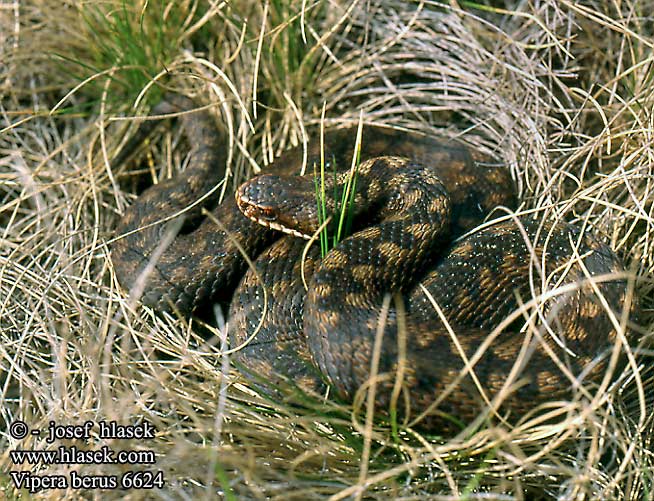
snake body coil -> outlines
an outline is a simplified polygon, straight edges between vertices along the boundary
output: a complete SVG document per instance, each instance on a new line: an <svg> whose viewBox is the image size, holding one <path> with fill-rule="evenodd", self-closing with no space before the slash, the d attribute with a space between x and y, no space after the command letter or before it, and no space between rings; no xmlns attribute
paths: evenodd
<svg viewBox="0 0 654 501"><path fill-rule="evenodd" d="M299 386L315 388L327 382L345 399L353 399L358 389L370 381L372 367L376 364L377 399L381 408L396 406L405 417L425 413L423 424L442 424L443 412L468 421L500 394L503 412L515 419L539 403L567 396L577 376L585 383L597 379L605 365L601 356L616 341L616 331L599 300L619 309L625 300L626 282L609 277L623 270L619 261L606 245L566 224L546 224L527 216L496 223L456 241L456 237L477 226L495 206L514 207L515 198L508 172L480 154L461 145L367 126L363 136L355 202L354 232L321 260L316 244L304 253L306 242L271 229L308 236L318 227L313 177L300 175L302 150L289 150L258 176L213 210L219 226L207 219L190 232L178 235L155 262L141 300L161 311L173 308L186 315L209 301L231 301L229 320L232 346L242 346L237 357L247 371L269 378L276 374L293 379ZM164 226L155 222L182 210L209 191L224 170L223 146L207 113L193 113L181 117L194 148L188 168L179 177L148 188L128 210L117 231L126 235L113 246L113 260L120 282L128 287L154 255ZM338 166L350 166L355 134L347 130L332 132L325 137L325 157ZM563 291L543 301L532 301L548 284L555 284ZM327 193L339 193L346 174L328 177ZM188 109L189 103L177 97L158 111ZM309 147L308 168L321 157L318 143ZM254 269L247 271L241 250L256 259ZM332 210L336 200L328 197L326 203Z"/></svg>

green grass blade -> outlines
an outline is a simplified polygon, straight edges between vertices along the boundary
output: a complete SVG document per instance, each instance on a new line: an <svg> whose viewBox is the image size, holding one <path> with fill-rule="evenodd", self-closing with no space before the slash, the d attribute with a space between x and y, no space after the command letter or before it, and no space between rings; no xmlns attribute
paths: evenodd
<svg viewBox="0 0 654 501"><path fill-rule="evenodd" d="M336 245L340 240L348 235L351 228L352 221L354 214L354 202L356 191L356 182L360 160L360 155L363 123L361 113L359 121L351 168L347 177L346 183L342 195L339 209L339 220L334 244Z"/></svg>

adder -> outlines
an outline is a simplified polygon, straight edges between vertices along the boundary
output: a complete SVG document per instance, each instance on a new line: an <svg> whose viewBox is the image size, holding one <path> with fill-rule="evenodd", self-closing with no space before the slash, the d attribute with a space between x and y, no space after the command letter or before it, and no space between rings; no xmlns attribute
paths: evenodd
<svg viewBox="0 0 654 501"><path fill-rule="evenodd" d="M602 376L611 347L617 342L619 326L612 322L602 301L619 313L627 298L623 266L610 248L593 236L565 223L553 224L532 216L511 216L475 229L495 207L516 208L516 198L509 170L464 144L377 127L364 126L355 188L353 232L321 259L319 245L305 246L319 226L313 166L327 161L325 205L333 220L353 154L355 130L343 129L326 133L322 150L319 141L310 142L306 157L309 174L300 175L304 153L300 147L286 152L213 209L213 218L200 219L198 206L185 212L186 224L153 264L141 301L159 311L190 315L212 302L231 303L228 317L231 345L242 370L259 383L275 384L278 379L289 379L302 388L320 389L330 386L339 398L352 401L358 390L375 381L378 408L385 411L392 407L406 420L417 416L422 425L442 427L450 416L467 423L501 393L500 416L515 421L542 403L571 397L573 386L593 384ZM207 110L180 114L191 151L188 167L177 176L146 189L126 211L116 231L119 237L111 249L115 270L121 284L128 289L156 253L167 225L159 222L186 209L213 189L226 172L226 142ZM192 101L175 95L157 106L155 113L183 112L192 108ZM561 290L540 301L533 299L551 289ZM244 254L256 261L249 270Z"/></svg>

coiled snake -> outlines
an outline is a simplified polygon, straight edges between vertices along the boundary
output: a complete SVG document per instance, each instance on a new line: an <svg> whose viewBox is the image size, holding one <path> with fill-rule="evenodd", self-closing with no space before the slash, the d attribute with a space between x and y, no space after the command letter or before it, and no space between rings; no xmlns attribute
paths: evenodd
<svg viewBox="0 0 654 501"><path fill-rule="evenodd" d="M141 300L157 310L189 314L210 301L231 302L229 317L230 340L244 371L269 380L275 375L292 379L298 386L317 388L328 383L342 399L352 400L359 388L371 381L371 368L375 360L376 394L380 410L395 405L405 418L423 413L421 424L442 426L444 414L470 421L500 393L502 415L514 420L543 402L569 397L574 382L590 383L601 375L607 350L616 341L616 332L597 293L615 310L625 304L626 284L609 276L624 270L614 253L597 239L564 223L556 225L525 216L497 222L457 240L460 235L478 225L496 206L515 207L515 198L509 173L479 153L460 144L374 127L364 127L356 186L354 232L322 259L315 243L305 254L306 240L318 227L313 176L298 176L302 163L302 149L288 150L266 169L264 174L247 182L213 210L219 224L209 218L180 232L156 260ZM114 267L122 286L129 287L151 259L166 227L155 223L186 208L212 189L225 172L225 145L208 112L198 111L180 116L192 149L188 168L176 177L148 188L129 208L117 228L118 238L112 249ZM337 166L350 166L356 136L352 130L337 130L325 135L325 158ZM192 107L186 99L176 96L159 105L157 112L183 111ZM346 174L326 175L326 194L339 193ZM308 149L308 169L321 160L318 140ZM563 291L539 302L531 299L554 284ZM242 252L257 260L249 271ZM334 197L327 196L328 209L334 210ZM188 219L197 219L198 208L194 208Z"/></svg>

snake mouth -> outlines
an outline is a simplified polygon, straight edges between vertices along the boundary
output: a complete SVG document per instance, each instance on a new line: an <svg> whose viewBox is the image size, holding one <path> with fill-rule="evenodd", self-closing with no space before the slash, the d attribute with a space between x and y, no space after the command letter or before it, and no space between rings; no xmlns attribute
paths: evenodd
<svg viewBox="0 0 654 501"><path fill-rule="evenodd" d="M282 232L286 234L301 238L307 240L311 239L311 236L291 228L285 226L275 221L272 221L262 218L247 216L251 220L265 227Z"/></svg>
<svg viewBox="0 0 654 501"><path fill-rule="evenodd" d="M260 225L280 232L307 240L312 239L310 235L289 227L281 223L277 218L277 213L268 207L258 204L244 194L240 194L237 198L237 205L245 217L254 222Z"/></svg>

